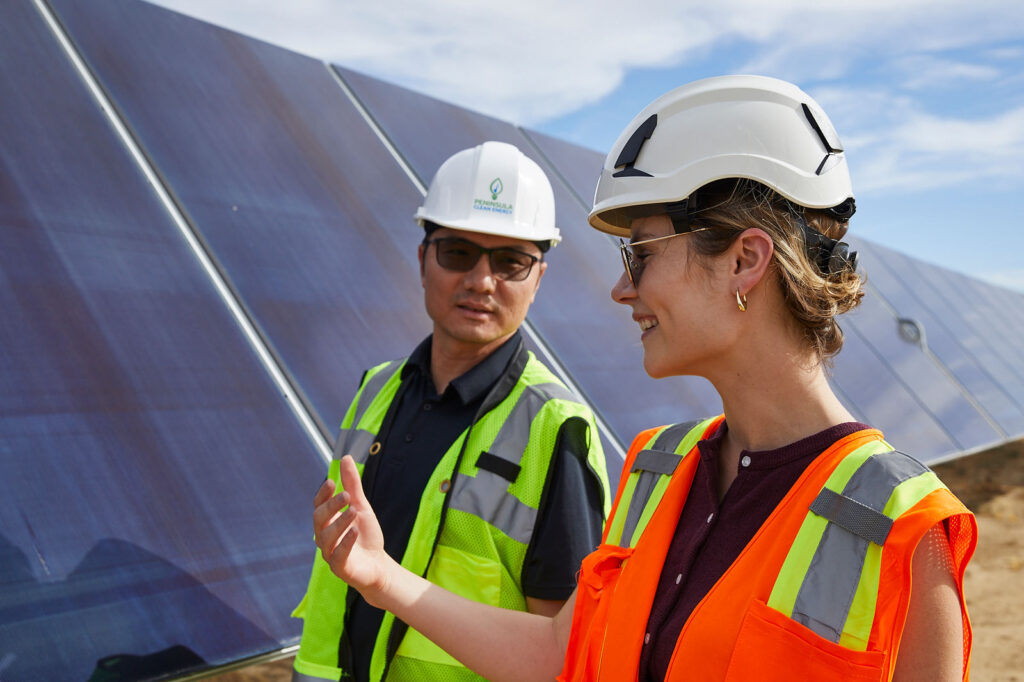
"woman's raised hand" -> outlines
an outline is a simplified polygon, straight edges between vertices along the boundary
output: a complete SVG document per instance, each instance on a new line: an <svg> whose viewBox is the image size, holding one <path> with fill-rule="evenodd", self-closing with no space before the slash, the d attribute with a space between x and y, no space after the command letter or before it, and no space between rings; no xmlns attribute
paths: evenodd
<svg viewBox="0 0 1024 682"><path fill-rule="evenodd" d="M331 479L326 480L314 497L313 521L316 544L334 574L359 591L368 602L375 605L375 598L387 590L391 568L398 566L385 552L382 532L376 516L365 495L354 460L346 455L340 462L342 492L334 496L335 484Z"/></svg>

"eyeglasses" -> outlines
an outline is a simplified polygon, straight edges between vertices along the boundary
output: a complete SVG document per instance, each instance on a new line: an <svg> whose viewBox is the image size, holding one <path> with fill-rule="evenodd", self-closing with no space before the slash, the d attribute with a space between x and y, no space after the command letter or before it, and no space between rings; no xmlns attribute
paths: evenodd
<svg viewBox="0 0 1024 682"><path fill-rule="evenodd" d="M464 239L453 237L444 237L425 241L424 245L434 244L438 264L445 269L458 272L469 272L476 266L481 256L487 254L491 271L498 279L506 281L522 281L528 277L534 264L541 259L512 247L486 248Z"/></svg>
<svg viewBox="0 0 1024 682"><path fill-rule="evenodd" d="M683 235L687 235L712 229L705 227L671 234L663 236L634 242L627 244L620 238L620 250L625 270L633 288L638 286L645 264L642 259L634 250L638 246L645 245Z"/></svg>

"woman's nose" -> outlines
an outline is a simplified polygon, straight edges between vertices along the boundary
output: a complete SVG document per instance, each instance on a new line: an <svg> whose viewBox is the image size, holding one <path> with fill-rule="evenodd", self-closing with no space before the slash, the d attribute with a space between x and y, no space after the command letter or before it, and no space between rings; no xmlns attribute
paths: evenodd
<svg viewBox="0 0 1024 682"><path fill-rule="evenodd" d="M626 272L623 272L611 290L611 296L614 301L621 304L628 304L632 299L636 297L637 293L636 289Z"/></svg>

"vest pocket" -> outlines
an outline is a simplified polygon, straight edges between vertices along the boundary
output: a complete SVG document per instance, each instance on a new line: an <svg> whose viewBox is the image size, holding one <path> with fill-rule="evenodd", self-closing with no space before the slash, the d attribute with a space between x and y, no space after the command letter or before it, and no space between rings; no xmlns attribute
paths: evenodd
<svg viewBox="0 0 1024 682"><path fill-rule="evenodd" d="M494 606L500 606L501 576L501 566L495 561L445 545L438 544L426 576L429 581L472 600ZM403 657L412 658L433 663L462 667L457 660L413 628L409 628L396 651L396 659Z"/></svg>
<svg viewBox="0 0 1024 682"><path fill-rule="evenodd" d="M633 548L602 544L583 560L579 574L575 606L573 614L570 640L567 648L564 667L558 680L597 680L600 673L606 645L613 650L616 642L605 642L609 613L617 584L625 563L634 552Z"/></svg>
<svg viewBox="0 0 1024 682"><path fill-rule="evenodd" d="M725 677L725 681L756 680L765 682L786 681L801 679L834 679L846 682L877 682L883 678L884 653L876 651L854 651L827 640L758 600L754 600L749 606L738 634Z"/></svg>

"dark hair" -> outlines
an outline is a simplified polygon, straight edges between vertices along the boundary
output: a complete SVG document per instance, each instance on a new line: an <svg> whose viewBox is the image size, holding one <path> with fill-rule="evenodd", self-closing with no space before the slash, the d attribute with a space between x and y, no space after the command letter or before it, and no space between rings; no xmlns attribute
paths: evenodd
<svg viewBox="0 0 1024 682"><path fill-rule="evenodd" d="M819 359L825 362L841 350L844 335L835 317L856 307L863 297L864 278L851 268L825 274L809 255L800 219L804 220L808 226L832 239L841 239L849 226L826 211L799 207L761 183L745 179L727 179L711 183L698 190L697 209L693 219L698 226L716 228L693 234L691 243L694 255L706 259L723 253L745 229L757 227L769 234L775 246L772 263L788 309L804 331L804 337Z"/></svg>
<svg viewBox="0 0 1024 682"><path fill-rule="evenodd" d="M444 226L438 224L424 219L423 225L425 233L423 241L425 244L429 239L431 234ZM551 248L551 242L547 240L542 241L533 241L532 243L536 245L543 255L545 253Z"/></svg>

